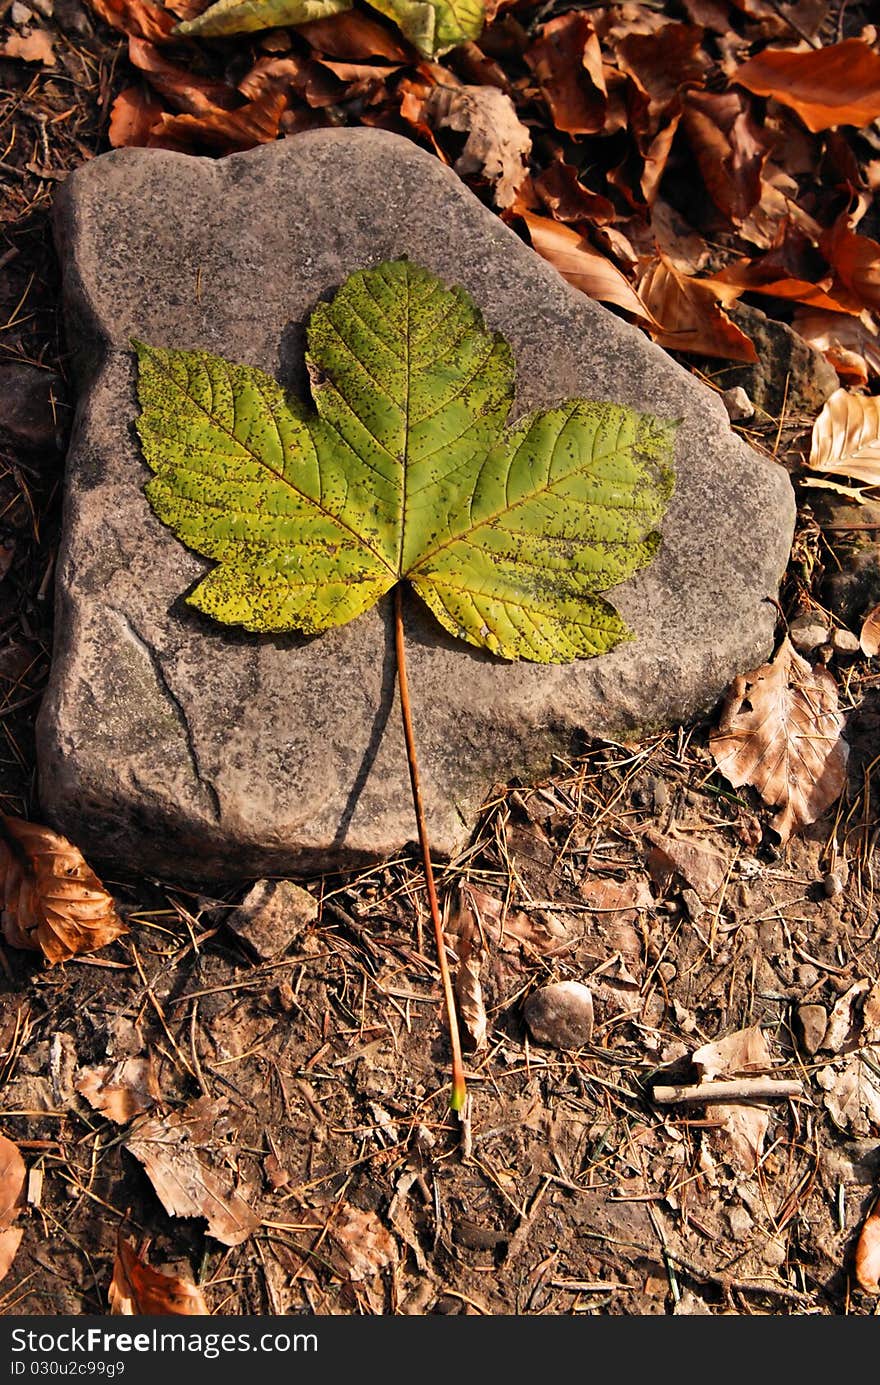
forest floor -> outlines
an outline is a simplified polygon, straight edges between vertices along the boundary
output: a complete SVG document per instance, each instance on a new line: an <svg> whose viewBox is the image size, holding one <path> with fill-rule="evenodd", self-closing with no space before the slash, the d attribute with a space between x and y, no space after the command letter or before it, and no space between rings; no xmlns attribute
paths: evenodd
<svg viewBox="0 0 880 1385"><path fill-rule="evenodd" d="M442 894L479 921L488 945L482 974L489 1042L468 1060L470 1102L464 1122L448 1110L448 1044L416 853L351 876L300 880L319 903L319 918L274 960L257 961L225 921L252 881L218 900L140 875L137 863L105 880L130 931L109 947L52 967L15 948L0 948L0 1118L29 1168L23 1237L0 1288L3 1314L104 1314L121 1232L150 1261L198 1285L213 1314L875 1314L852 1274L856 1238L880 1190L880 917L875 906L879 664L844 648L830 657L850 747L848 784L837 804L802 834L781 847L757 793L727 785L707 749L717 717L634 744L589 743L542 783L496 786L460 859L442 866ZM107 149L111 101L130 81L124 39L73 0L33 0L59 61L41 65L1 56L0 363L39 369L50 393L3 442L0 470L0 801L5 812L39 821L33 726L51 657L52 569L59 536L64 454L73 408L49 219L54 189L73 167ZM799 486L798 530L780 598L780 626L807 610L860 633L848 566L880 517L872 506L821 507ZM695 1082L694 1050L758 1026L767 1055L727 1053L733 1071L755 1064L797 1084L797 1094L759 1105L661 1104L654 1085ZM568 1052L530 1041L521 1002L538 984L572 978L592 988L597 1018L590 1043ZM739 430L799 478L814 416L813 381L786 376L781 407L762 409ZM123 1063L132 1106L115 1121L82 1095L85 1068ZM159 1198L177 1178L210 1218L168 1214ZM826 8L833 38L858 32L868 7ZM739 378L719 353L701 372L725 385ZM563 10L516 7L525 25Z"/></svg>

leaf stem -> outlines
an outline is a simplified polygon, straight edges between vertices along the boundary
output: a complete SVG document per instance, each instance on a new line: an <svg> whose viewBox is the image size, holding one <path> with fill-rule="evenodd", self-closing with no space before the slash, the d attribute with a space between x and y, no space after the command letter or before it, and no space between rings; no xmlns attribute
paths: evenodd
<svg viewBox="0 0 880 1385"><path fill-rule="evenodd" d="M400 699L412 795L425 874L427 891L434 931L441 978L447 1014L452 1055L452 1094L450 1104L454 1111L463 1111L466 1097L466 1086L454 993L448 963L440 910L434 878L422 798L411 712L405 653L404 633L402 613L402 583L398 582L394 590L395 610L395 643Z"/></svg>

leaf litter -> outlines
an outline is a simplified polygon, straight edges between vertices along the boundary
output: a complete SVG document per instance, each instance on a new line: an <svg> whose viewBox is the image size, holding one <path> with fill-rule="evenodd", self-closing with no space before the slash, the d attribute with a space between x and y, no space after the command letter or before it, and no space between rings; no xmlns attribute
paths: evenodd
<svg viewBox="0 0 880 1385"><path fill-rule="evenodd" d="M514 915L555 921L568 941L555 958L511 950L520 972L508 1006L494 1014L491 1074L504 1098L482 1085L472 1124L479 1165L454 1166L442 1110L423 1104L440 1156L417 1136L396 1156L370 1105L378 1099L405 1140L415 1081L433 1089L430 973L415 959L410 877L400 865L328 885L356 925L350 934L325 920L317 938L304 938L273 972L226 959L198 902L176 896L144 916L127 914L147 978L179 1053L144 995L124 937L105 958L35 975L33 953L6 954L20 988L0 1006L6 1109L42 1113L8 1118L16 1139L57 1141L60 1128L45 1050L50 1031L70 1029L86 1062L106 1066L100 1022L107 994L143 1027L165 1095L183 1104L194 1094L190 1034L207 1084L234 1077L266 1124L287 1176L281 1200L267 1190L253 1204L285 1226L315 1220L296 1206L305 1184L359 1158L351 1193L380 1214L396 1187L395 1157L415 1174L408 1198L412 1233L429 1269L419 1276L408 1245L398 1270L401 1311L461 1311L448 1286L496 1312L671 1312L670 1262L689 1302L713 1312L871 1311L855 1286L846 1303L833 1287L853 1264L836 1218L854 1245L866 1208L832 1180L830 1152L875 1146L879 1127L862 1111L866 1136L835 1126L821 1103L813 1113L818 1151L809 1153L792 1111L774 1108L761 1166L752 1180L721 1165L700 1169L700 1130L656 1113L642 1098L645 1063L679 1063L699 1039L731 1032L758 1014L787 1070L802 1071L787 1038L790 996L833 1010L869 958L872 807L861 748L872 735L872 674L861 661L839 670L854 763L837 830L846 837L851 876L841 895L823 896L823 845L814 826L774 857L764 810L712 774L702 729L631 748L596 747L534 792L511 791L475 836L476 854L455 865ZM796 114L745 94L746 109L775 148L763 166L761 201L737 227L706 193L683 122L626 37L668 27L669 18L640 5L608 16L591 10L605 70L605 127L589 144L557 132L523 54L537 36L522 15L495 17L479 39L419 76L419 103L434 85L452 80L505 89L534 142L529 167L537 214L570 227L634 287L659 251L698 282L767 253L790 215L805 238L799 251L785 234L789 289L757 300L854 372L842 384L875 391L872 258L880 229L870 208L857 228L831 236L844 198L877 189L868 130L809 131ZM230 42L169 38L177 13L117 2L120 28L138 23L178 67L228 85L203 117L173 107L122 54L109 30L72 40L103 66L105 92L135 87L146 105L140 139L167 118L172 148L224 154L223 121L281 84L281 116L252 122L252 140L335 122L385 124L456 160L456 132L417 131L398 110L417 65L411 47L391 23L362 9L275 33ZM210 1256L212 1268L231 1257L236 1311L393 1312L386 1273L356 1282L309 1250L319 1233L284 1229L259 1260L255 1237ZM597 1029L590 1052L561 1060L523 1052L518 993L556 973L579 980L610 961L611 928L642 1007L634 1017L596 989ZM691 918L680 880L625 917L589 909L590 889L644 880L644 823L695 837L735 863L718 915ZM819 47L838 40L837 15L805 19L806 8L687 0L689 21L702 28L708 90L723 91L734 70L766 45L798 49L786 12ZM121 1218L125 1211L114 1191L131 1160L91 1132L110 1128L78 1101L67 1111L62 1163L49 1151L42 1197L85 1250L99 1245L109 1280L115 1223L85 1225L64 1179L91 1179L92 1157ZM69 1311L59 1297L65 1274L89 1312L105 1305L89 1292L90 1269L78 1248L52 1243L50 1276L36 1217L20 1218L26 1232L15 1269L35 1276L15 1292L37 1312ZM543 1167L578 1191L551 1184L536 1206L519 1264L531 1277L519 1296L501 1262L519 1221L506 1199L540 1193ZM804 515L783 605L818 592L814 521ZM202 1256L181 1218L162 1234L157 1261ZM74 166L81 158L68 121L47 126L55 169ZM40 189L20 142L6 158L24 170L5 195L19 209ZM526 858L520 795L551 848L543 865ZM248 98L237 83L258 61L297 58ZM193 919L200 960L169 932L180 906ZM321 62L394 68L384 80L322 70ZM765 435L790 464L791 411ZM867 995L860 998L865 1044L825 1065L833 1069L864 1052L871 1062ZM259 1187L262 1160L239 1147L249 1189ZM455 1270L438 1275L435 1246L455 1246ZM187 992L235 987L174 1005L170 977ZM367 1057L338 1068L362 1028ZM572 170L563 188L541 175L560 161ZM149 1223L157 1208L145 1181L138 1219ZM653 91L650 119L639 114L636 82ZM346 1012L352 976L365 987L362 1007ZM491 189L480 171L464 175L485 200ZM858 10L849 9L841 32L858 37ZM199 120L217 124L211 145L200 144ZM62 23L54 45L62 63L70 54ZM796 187L779 182L773 163L791 169ZM51 1022L30 1000L51 995ZM665 233L670 202L676 203L676 237ZM215 1022L228 1041L218 1050L208 1032ZM550 1234L558 1259L542 1271ZM835 826L833 810L817 825L823 835ZM296 1277L293 1264L312 1264L311 1278ZM517 196L527 209L532 195L526 179ZM819 291L826 307L800 305ZM23 798L7 810L29 817ZM680 198L685 174L695 197ZM17 83L26 63L8 64ZM504 216L524 235L513 207ZM811 1079L813 1101L827 1094Z"/></svg>

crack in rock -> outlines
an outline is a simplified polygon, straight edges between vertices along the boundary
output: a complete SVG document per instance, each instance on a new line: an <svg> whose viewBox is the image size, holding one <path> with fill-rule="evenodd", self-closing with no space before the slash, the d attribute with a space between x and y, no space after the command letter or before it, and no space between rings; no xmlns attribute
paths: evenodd
<svg viewBox="0 0 880 1385"><path fill-rule="evenodd" d="M161 691L172 707L175 717L182 730L189 760L197 784L207 799L213 816L217 823L221 823L222 813L219 795L213 783L203 772L193 733L183 703L171 687L158 653L146 638L134 627L129 616L116 606L109 608L118 619L127 637L148 661Z"/></svg>

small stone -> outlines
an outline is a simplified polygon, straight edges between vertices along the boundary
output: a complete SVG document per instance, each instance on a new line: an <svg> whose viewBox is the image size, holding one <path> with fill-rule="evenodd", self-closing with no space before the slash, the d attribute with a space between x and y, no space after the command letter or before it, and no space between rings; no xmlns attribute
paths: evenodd
<svg viewBox="0 0 880 1385"><path fill-rule="evenodd" d="M768 1267L777 1268L783 1265L787 1258L787 1248L783 1242L774 1238L768 1238L761 1249L761 1258Z"/></svg>
<svg viewBox="0 0 880 1385"><path fill-rule="evenodd" d="M0 437L13 446L20 446L31 451L56 450L60 447L63 428L63 410L59 406L63 398L63 388L59 375L24 362L12 362L0 365Z"/></svg>
<svg viewBox="0 0 880 1385"><path fill-rule="evenodd" d="M787 324L769 317L759 309L739 302L731 310L731 317L753 342L757 355L757 362L729 374L746 390L755 407L776 420L783 416L789 422L802 417L812 420L839 384L837 373L822 354L811 346Z"/></svg>
<svg viewBox="0 0 880 1385"><path fill-rule="evenodd" d="M797 1007L797 1019L801 1037L801 1042L804 1052L811 1056L815 1054L822 1044L827 1028L827 1013L824 1007L818 1004L803 1004Z"/></svg>
<svg viewBox="0 0 880 1385"><path fill-rule="evenodd" d="M732 1236L736 1241L741 1242L746 1240L754 1225L753 1219L746 1207L740 1203L736 1203L728 1209L728 1219Z"/></svg>
<svg viewBox="0 0 880 1385"><path fill-rule="evenodd" d="M278 955L296 941L317 917L317 902L307 891L288 881L261 880L253 886L239 905L225 920L226 925L261 959L269 959Z"/></svg>
<svg viewBox="0 0 880 1385"><path fill-rule="evenodd" d="M833 631L831 638L832 647L837 655L848 658L857 656L860 651L860 644L859 639L851 630L839 628Z"/></svg>
<svg viewBox="0 0 880 1385"><path fill-rule="evenodd" d="M745 389L741 386L736 386L722 391L721 398L731 422L746 421L754 417L755 407Z"/></svg>
<svg viewBox="0 0 880 1385"><path fill-rule="evenodd" d="M660 963L657 970L660 977L667 983L672 981L677 973L677 967L673 962L665 961Z"/></svg>
<svg viewBox="0 0 880 1385"><path fill-rule="evenodd" d="M19 27L28 23L33 17L33 11L23 4L19 0L15 0L11 7L10 16L13 25Z"/></svg>
<svg viewBox="0 0 880 1385"><path fill-rule="evenodd" d="M593 1027L593 1004L591 991L584 985L571 980L547 985L532 993L525 1002L524 1015L532 1036L536 1041L561 1049L577 1049L590 1041Z"/></svg>
<svg viewBox="0 0 880 1385"><path fill-rule="evenodd" d="M690 1289L685 1289L682 1293L680 1298L673 1308L673 1316L680 1316L713 1315L711 1308Z"/></svg>
<svg viewBox="0 0 880 1385"><path fill-rule="evenodd" d="M807 654L827 642L829 634L828 627L823 620L813 613L808 612L799 616L791 623L789 631L790 639L796 650L802 654Z"/></svg>

